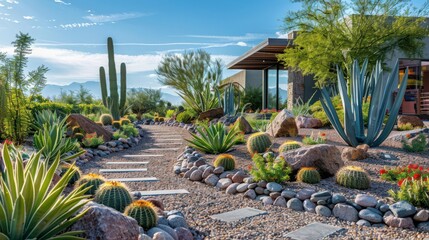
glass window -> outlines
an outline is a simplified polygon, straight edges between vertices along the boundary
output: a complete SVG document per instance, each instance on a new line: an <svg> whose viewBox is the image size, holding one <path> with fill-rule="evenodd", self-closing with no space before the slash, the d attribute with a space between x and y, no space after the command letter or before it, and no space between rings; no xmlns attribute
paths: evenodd
<svg viewBox="0 0 429 240"><path fill-rule="evenodd" d="M277 69L268 69L268 81L267 88L268 86L267 93L267 108L270 109L276 109L277 95Z"/></svg>
<svg viewBox="0 0 429 240"><path fill-rule="evenodd" d="M288 71L286 70L279 70L279 109L282 109L287 107L287 100L288 92L287 94L288 84Z"/></svg>

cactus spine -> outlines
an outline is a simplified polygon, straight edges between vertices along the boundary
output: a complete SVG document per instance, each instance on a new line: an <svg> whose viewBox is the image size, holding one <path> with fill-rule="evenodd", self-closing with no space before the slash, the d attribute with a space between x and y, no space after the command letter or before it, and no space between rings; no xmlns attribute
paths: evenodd
<svg viewBox="0 0 429 240"><path fill-rule="evenodd" d="M145 200L137 200L132 203L128 206L126 208L124 212L125 215L134 218L143 229L146 230L156 226L158 218L155 209L154 205L150 202Z"/></svg>
<svg viewBox="0 0 429 240"><path fill-rule="evenodd" d="M84 185L86 189L86 187L91 187L87 192L88 194L93 195L94 195L100 186L101 185L105 182L105 180L101 175L92 173L88 173L90 174L85 175L79 179L80 180L76 182L76 186L79 186Z"/></svg>
<svg viewBox="0 0 429 240"><path fill-rule="evenodd" d="M247 148L250 154L252 155L256 153L263 153L267 151L270 147L272 144L270 137L265 133L263 132L257 132L259 133L255 133L250 136L247 141Z"/></svg>
<svg viewBox="0 0 429 240"><path fill-rule="evenodd" d="M127 188L123 183L116 181L107 181L99 187L95 194L94 201L96 202L115 209L120 212L123 212L126 207L132 202L132 198Z"/></svg>
<svg viewBox="0 0 429 240"><path fill-rule="evenodd" d="M121 89L120 96L120 100L119 98L117 80L117 75L114 57L114 52L113 41L111 37L107 38L108 55L109 77L110 96L108 96L107 91L106 75L104 67L100 67L99 74L100 72L100 83L102 96L102 100L105 107L109 108L111 113L114 120L119 120L121 115L125 112L126 94L126 67L125 63L121 63L120 72Z"/></svg>
<svg viewBox="0 0 429 240"><path fill-rule="evenodd" d="M221 154L216 158L214 162L214 166L217 167L222 166L226 172L227 171L234 170L235 168L235 160L233 156L229 154Z"/></svg>
<svg viewBox="0 0 429 240"><path fill-rule="evenodd" d="M298 142L294 141L288 141L284 143L279 147L279 152L281 153L300 148L301 146Z"/></svg>
<svg viewBox="0 0 429 240"><path fill-rule="evenodd" d="M366 189L370 187L370 179L367 172L363 169L359 167L355 166L345 166L338 171L336 177L336 181L338 184L348 188L359 189Z"/></svg>
<svg viewBox="0 0 429 240"><path fill-rule="evenodd" d="M72 185L81 178L81 174L82 174L78 166L67 164L69 163L65 163L61 165L61 172L60 176L64 175L69 169L71 169L75 170L74 175L73 173L72 177L68 183L70 185Z"/></svg>
<svg viewBox="0 0 429 240"><path fill-rule="evenodd" d="M304 167L300 169L297 174L297 181L303 182L305 183L314 184L320 182L320 175L316 168L312 167Z"/></svg>

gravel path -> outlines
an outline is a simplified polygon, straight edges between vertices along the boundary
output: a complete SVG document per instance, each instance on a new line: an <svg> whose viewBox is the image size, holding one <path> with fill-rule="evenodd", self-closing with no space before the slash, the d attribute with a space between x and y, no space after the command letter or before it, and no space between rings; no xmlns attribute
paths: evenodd
<svg viewBox="0 0 429 240"><path fill-rule="evenodd" d="M176 176L172 171L178 155L187 144L183 140L181 145L166 145L165 141L159 142L160 137L155 134L173 135L180 135L184 138L189 138L190 134L186 130L176 127L154 126L143 126L146 135L138 146L128 150L111 154L108 158L90 161L81 168L84 173L97 172L101 168L138 168L142 165L106 165L107 161L133 161L122 156L128 154L164 154L164 157L135 159L135 161L149 161L147 172L127 173L107 173L103 175L108 178L139 177L157 177L161 181L148 183L126 183L132 191L139 190L186 189L191 193L184 195L177 195L161 196L166 210L178 209L184 213L190 226L201 233L206 239L287 239L283 237L289 232L316 221L343 227L347 230L329 238L333 239L420 239L429 238L429 234L413 231L394 228L387 228L359 227L354 224L340 221L333 217L326 218L311 213L297 212L289 209L273 206L263 206L261 202L254 201L244 198L240 195L231 196L199 182L193 182ZM378 197L386 197L385 189L396 187L392 184L383 182L378 179L378 170L385 165L402 165L411 162L424 163L428 164L428 153L409 155L397 149L385 147L371 149L370 151L374 156L381 152L390 152L401 158L399 161L387 161L374 158L359 162L353 162L353 164L360 165L370 172L373 182L371 188L367 191L356 191L340 187L335 184L332 178L326 179L315 185L311 185L319 190L326 189L344 194L352 197L359 193L369 193ZM224 223L210 218L211 215L233 210L244 207L251 207L267 211L267 215L246 219L232 223ZM250 156L246 153L245 146L240 145L231 153L237 157L238 167L245 169L251 164ZM328 134L329 143L344 147L340 140L333 130L324 130ZM148 152L144 149L155 148L180 148L180 151L167 151L163 150ZM305 184L291 183L287 187L301 189ZM286 138L278 138L273 146L275 150ZM309 135L311 131L300 131L300 135ZM210 161L215 157L212 155L203 156Z"/></svg>

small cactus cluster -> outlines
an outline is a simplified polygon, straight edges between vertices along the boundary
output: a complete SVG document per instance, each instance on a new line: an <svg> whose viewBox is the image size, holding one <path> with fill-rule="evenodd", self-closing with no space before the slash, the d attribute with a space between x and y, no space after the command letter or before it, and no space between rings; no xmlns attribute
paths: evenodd
<svg viewBox="0 0 429 240"><path fill-rule="evenodd" d="M145 200L136 200L125 208L124 214L127 216L134 218L138 223L144 230L147 230L157 225L158 218L155 209L154 205L150 202Z"/></svg>
<svg viewBox="0 0 429 240"><path fill-rule="evenodd" d="M100 121L104 126L111 125L112 125L113 121L113 119L112 115L108 114L102 114L100 117Z"/></svg>
<svg viewBox="0 0 429 240"><path fill-rule="evenodd" d="M83 176L76 182L76 186L79 186L84 185L86 189L86 187L91 187L87 192L88 194L93 195L94 195L101 185L106 181L101 175L93 173L89 173L89 174Z"/></svg>
<svg viewBox="0 0 429 240"><path fill-rule="evenodd" d="M82 141L84 138L84 134L80 133L76 133L73 135L73 139L74 137L77 141L82 142Z"/></svg>
<svg viewBox="0 0 429 240"><path fill-rule="evenodd" d="M121 118L120 123L121 126L127 125L131 123L131 121L129 119L125 118Z"/></svg>
<svg viewBox="0 0 429 240"><path fill-rule="evenodd" d="M77 181L80 179L82 174L78 166L67 164L69 163L65 163L60 166L61 170L61 172L60 176L61 176L67 172L70 168L75 170L74 174L73 175L68 184L71 185L72 185Z"/></svg>
<svg viewBox="0 0 429 240"><path fill-rule="evenodd" d="M235 160L233 156L229 154L221 154L216 158L214 162L214 166L217 167L222 166L226 172L227 171L234 170L235 168Z"/></svg>
<svg viewBox="0 0 429 240"><path fill-rule="evenodd" d="M319 173L316 168L312 167L302 167L298 172L296 177L297 181L312 184L319 183L321 178Z"/></svg>
<svg viewBox="0 0 429 240"><path fill-rule="evenodd" d="M345 166L338 171L336 175L336 182L340 185L348 188L357 189L362 189L360 190L366 189L370 187L370 179L368 173L363 169L359 167L355 166Z"/></svg>
<svg viewBox="0 0 429 240"><path fill-rule="evenodd" d="M164 122L165 121L164 117L161 117L155 116L154 119L155 122Z"/></svg>
<svg viewBox="0 0 429 240"><path fill-rule="evenodd" d="M84 133L83 129L79 126L78 125L73 127L72 126L72 130L73 134L81 133L82 135Z"/></svg>
<svg viewBox="0 0 429 240"><path fill-rule="evenodd" d="M98 203L102 204L115 209L118 211L123 212L126 207L132 202L132 198L130 193L126 186L122 183L117 181L107 181L99 187L95 194L94 201Z"/></svg>
<svg viewBox="0 0 429 240"><path fill-rule="evenodd" d="M256 153L263 153L265 152L271 147L272 143L270 138L267 133L261 132L257 132L259 133L255 133L250 136L247 141L247 146L248 152L252 155Z"/></svg>
<svg viewBox="0 0 429 240"><path fill-rule="evenodd" d="M293 150L297 149L301 147L300 143L296 141L287 141L283 143L279 148L279 153L287 152Z"/></svg>
<svg viewBox="0 0 429 240"><path fill-rule="evenodd" d="M112 124L113 127L117 129L120 129L121 125L121 122L119 121L113 121Z"/></svg>

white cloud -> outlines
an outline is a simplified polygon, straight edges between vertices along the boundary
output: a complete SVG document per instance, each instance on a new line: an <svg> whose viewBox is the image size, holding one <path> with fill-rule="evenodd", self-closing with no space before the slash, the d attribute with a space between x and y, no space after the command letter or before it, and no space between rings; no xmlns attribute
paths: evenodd
<svg viewBox="0 0 429 240"><path fill-rule="evenodd" d="M15 0L6 0L7 3L12 4L19 4L19 2Z"/></svg>
<svg viewBox="0 0 429 240"><path fill-rule="evenodd" d="M288 38L288 34L287 33L277 32L276 33L277 38Z"/></svg>
<svg viewBox="0 0 429 240"><path fill-rule="evenodd" d="M65 5L71 5L71 3L62 1L63 0L54 0L55 3L57 3Z"/></svg>
<svg viewBox="0 0 429 240"><path fill-rule="evenodd" d="M60 27L64 29L80 28L93 26L100 25L97 23L91 23L85 22L83 23L77 23L65 24L61 24Z"/></svg>
<svg viewBox="0 0 429 240"><path fill-rule="evenodd" d="M1 3L0 2L0 7L4 7L5 5Z"/></svg>
<svg viewBox="0 0 429 240"><path fill-rule="evenodd" d="M150 73L152 74L147 75L147 77L152 78L157 78L158 76L158 75L154 73Z"/></svg>
<svg viewBox="0 0 429 240"><path fill-rule="evenodd" d="M246 33L245 35L241 36L235 36L215 35L185 35L185 37L197 38L214 39L224 41L239 41L254 40L263 39L267 37L265 34Z"/></svg>
<svg viewBox="0 0 429 240"><path fill-rule="evenodd" d="M34 16L23 16L23 18L27 20L31 20L34 19Z"/></svg>
<svg viewBox="0 0 429 240"><path fill-rule="evenodd" d="M95 23L98 23L111 22L124 20L138 18L145 16L147 16L150 14L136 13L114 13L116 14L104 15L97 15L91 14L87 16L83 17L83 18L91 21Z"/></svg>
<svg viewBox="0 0 429 240"><path fill-rule="evenodd" d="M243 47L248 46L247 43L241 41L237 43L237 46L242 46Z"/></svg>

